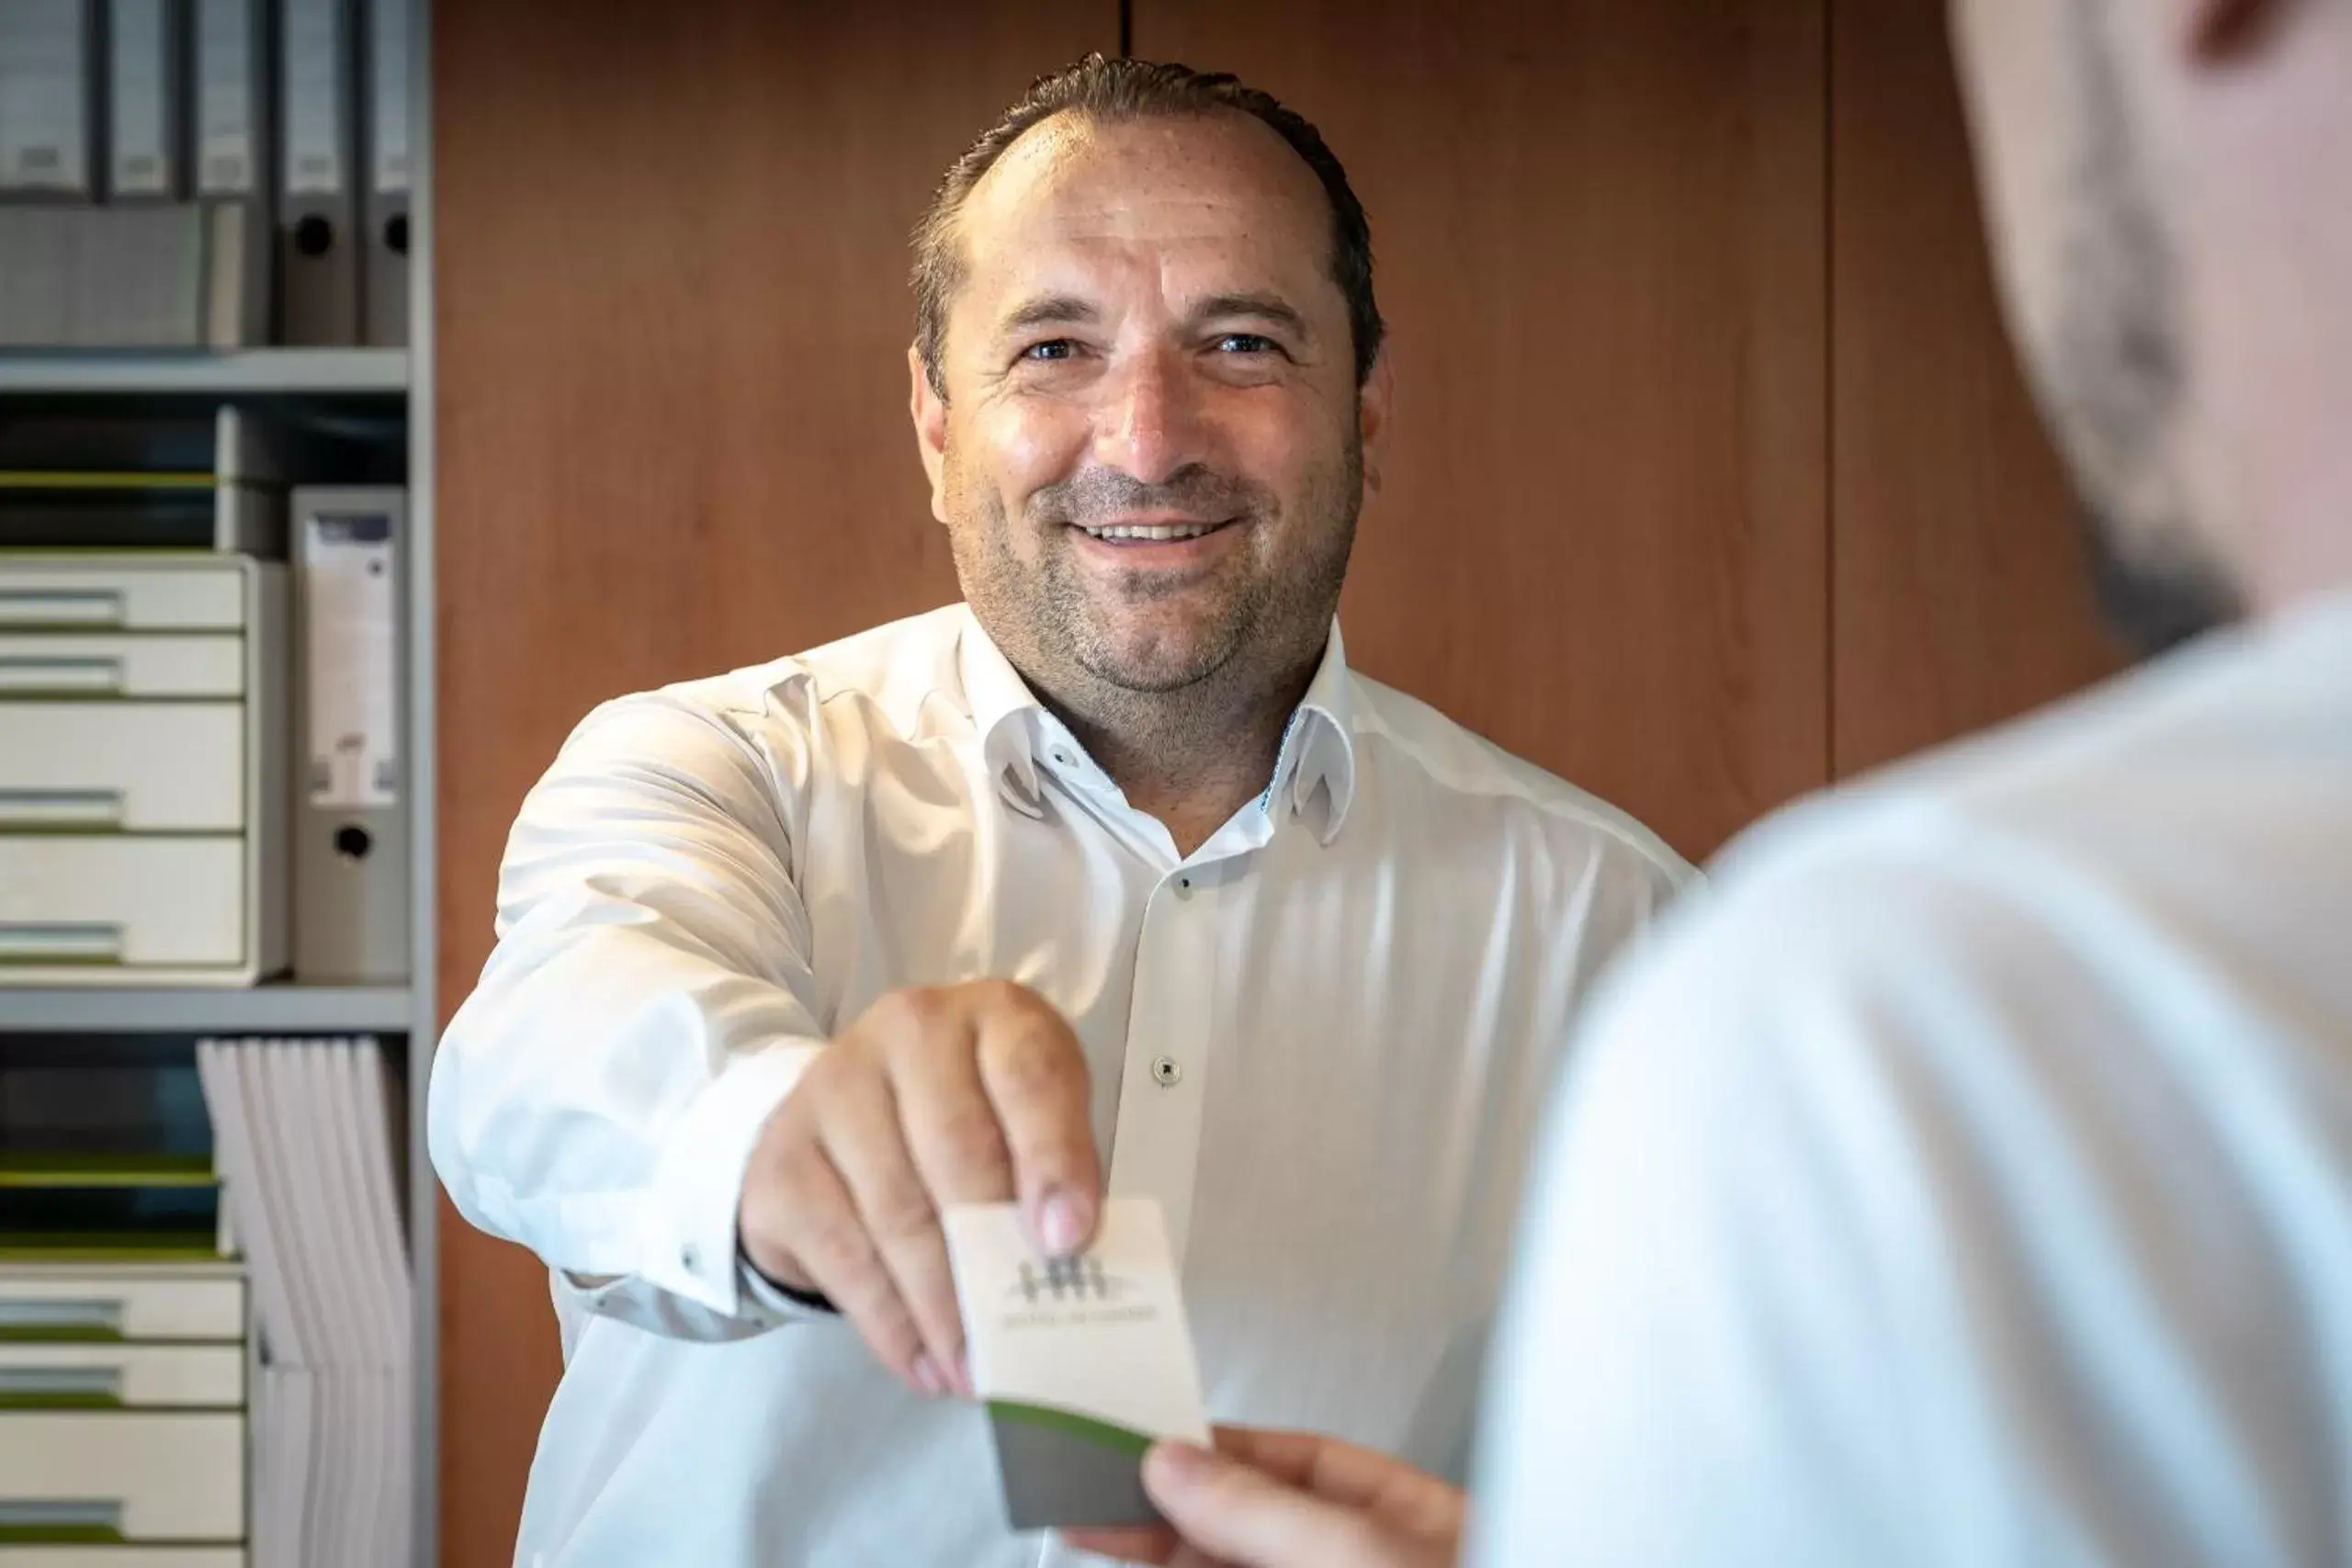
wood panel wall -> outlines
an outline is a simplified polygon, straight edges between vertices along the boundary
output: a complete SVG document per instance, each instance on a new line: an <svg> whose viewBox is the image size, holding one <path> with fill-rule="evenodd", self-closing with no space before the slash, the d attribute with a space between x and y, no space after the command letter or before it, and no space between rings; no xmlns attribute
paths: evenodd
<svg viewBox="0 0 2352 1568"><path fill-rule="evenodd" d="M1694 858L1770 807L1826 780L1823 96L1822 0L1681 0L1675 5L1393 0L1147 0L1134 8L1134 51L1238 72L1313 118L1340 155L1373 218L1377 289L1392 326L1398 389L1385 494L1367 510L1342 620L1357 662L1516 750L1634 812Z"/></svg>
<svg viewBox="0 0 2352 1568"><path fill-rule="evenodd" d="M514 811L571 725L605 696L787 653L956 597L945 537L932 522L906 412L904 236L944 164L1041 71L1118 40L1115 0L940 0L912 6L779 5L764 0L582 6L542 0L448 0L435 14L441 858L439 962L446 1019L489 953L494 872ZM474 1233L445 1205L442 1216L442 1562L449 1568L502 1568L510 1562L524 1481L559 1360L542 1269L525 1252Z"/></svg>
<svg viewBox="0 0 2352 1568"><path fill-rule="evenodd" d="M1966 159L1935 0L1132 0L1134 51L1243 72L1321 124L1369 205L1400 385L1389 487L1367 513L1344 615L1359 663L1642 816L1693 857L1792 794L2030 705L2105 669L2065 524L2064 491L2016 383L1986 285ZM496 860L518 800L579 715L606 695L794 650L952 597L948 553L929 515L905 415L903 235L939 170L1035 73L1119 39L1116 0L936 0L856 6L707 0L696 7L447 0L435 19L442 1010L454 1010L488 951ZM442 1560L452 1568L503 1565L557 1357L541 1269L443 1212Z"/></svg>
<svg viewBox="0 0 2352 1568"><path fill-rule="evenodd" d="M2038 423L1999 321L1940 0L1844 0L1833 11L1832 177L1832 553L1834 763L1841 778L2014 716L2112 671L2117 656L2096 620L2070 490Z"/></svg>

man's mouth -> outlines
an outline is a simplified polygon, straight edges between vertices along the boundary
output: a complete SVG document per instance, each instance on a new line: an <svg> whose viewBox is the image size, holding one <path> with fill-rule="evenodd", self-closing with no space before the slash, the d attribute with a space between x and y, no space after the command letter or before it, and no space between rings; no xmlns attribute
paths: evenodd
<svg viewBox="0 0 2352 1568"><path fill-rule="evenodd" d="M1181 542L1204 536L1227 525L1224 522L1185 522L1182 523L1148 525L1120 524L1099 525L1071 525L1091 537L1111 543L1163 543Z"/></svg>

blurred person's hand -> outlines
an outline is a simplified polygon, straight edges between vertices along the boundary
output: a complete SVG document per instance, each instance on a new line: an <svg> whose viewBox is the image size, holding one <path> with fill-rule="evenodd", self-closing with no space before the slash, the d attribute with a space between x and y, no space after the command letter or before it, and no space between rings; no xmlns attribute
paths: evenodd
<svg viewBox="0 0 2352 1568"><path fill-rule="evenodd" d="M949 1204L1019 1201L1035 1242L1051 1257L1077 1253L1091 1239L1100 1213L1101 1172L1089 1122L1089 1073L1080 1044L1064 1018L1033 991L1009 981L984 981L884 995L820 1054L763 1126L747 1169L739 1206L740 1242L750 1265L787 1291L821 1296L851 1321L883 1364L924 1393L970 1393L962 1327L939 1214Z"/></svg>
<svg viewBox="0 0 2352 1568"><path fill-rule="evenodd" d="M1073 1547L1127 1561L1190 1568L1452 1568L1458 1562L1467 1501L1462 1490L1391 1457L1320 1435L1227 1427L1216 1431L1216 1452L1182 1443L1158 1443L1146 1457L1143 1474L1147 1490L1170 1522L1167 1529L1064 1532Z"/></svg>

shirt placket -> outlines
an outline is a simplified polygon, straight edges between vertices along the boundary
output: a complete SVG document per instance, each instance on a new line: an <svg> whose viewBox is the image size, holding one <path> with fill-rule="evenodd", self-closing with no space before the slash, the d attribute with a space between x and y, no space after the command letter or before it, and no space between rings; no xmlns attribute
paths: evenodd
<svg viewBox="0 0 2352 1568"><path fill-rule="evenodd" d="M1200 1146L1210 1041L1217 994L1218 908L1229 863L1181 865L1161 879L1147 905L1138 941L1108 1191L1114 1197L1151 1197L1159 1202L1173 1255L1181 1267L1188 1239Z"/></svg>

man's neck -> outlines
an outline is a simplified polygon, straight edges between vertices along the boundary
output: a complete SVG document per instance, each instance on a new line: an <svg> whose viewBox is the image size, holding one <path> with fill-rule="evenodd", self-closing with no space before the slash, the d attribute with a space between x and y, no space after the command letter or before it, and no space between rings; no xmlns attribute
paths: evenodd
<svg viewBox="0 0 2352 1568"><path fill-rule="evenodd" d="M1075 690L1049 693L1033 682L1033 687L1118 785L1131 807L1156 818L1166 827L1181 855L1189 855L1246 804L1264 792L1273 773L1288 721L1311 683L1320 659L1317 657L1271 678L1218 675L1174 693L1136 693L1092 681L1079 682Z"/></svg>

